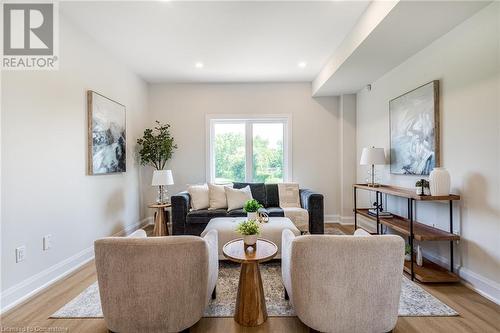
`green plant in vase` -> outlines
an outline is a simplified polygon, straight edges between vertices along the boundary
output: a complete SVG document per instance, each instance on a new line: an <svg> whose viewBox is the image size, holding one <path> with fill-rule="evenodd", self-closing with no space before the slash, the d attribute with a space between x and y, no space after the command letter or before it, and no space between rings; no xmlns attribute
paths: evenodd
<svg viewBox="0 0 500 333"><path fill-rule="evenodd" d="M170 126L169 124L162 124L158 121L155 121L157 125L153 130L149 128L145 129L142 138L137 139L138 149L138 153L141 165L149 165L153 167L157 170L163 170L167 162L172 156L174 150L177 149L177 145L174 143L174 139L171 135L169 130Z"/></svg>
<svg viewBox="0 0 500 333"><path fill-rule="evenodd" d="M260 233L260 226L258 222L254 219L250 219L242 222L237 225L236 231L243 236L243 240L246 246L247 245L253 245L256 243L258 234Z"/></svg>
<svg viewBox="0 0 500 333"><path fill-rule="evenodd" d="M178 148L174 142L174 138L170 135L170 124L162 124L158 121L156 121L156 125L153 129L149 128L145 129L142 138L137 139L137 154L141 165L147 165L151 166L156 170L153 175L168 174L164 169L168 160L171 159L174 150ZM159 177L159 179L155 181L154 175L152 185L158 186L158 190L157 203L163 203L169 200L168 199L166 185L170 185L173 184L173 179L169 181L163 177ZM171 170L170 172L170 179L171 177Z"/></svg>
<svg viewBox="0 0 500 333"><path fill-rule="evenodd" d="M405 247L405 260L407 261L411 261L411 248L410 244L406 244Z"/></svg>
<svg viewBox="0 0 500 333"><path fill-rule="evenodd" d="M244 212L246 212L249 219L255 219L257 215L258 210L263 207L257 200L253 199L246 201L243 208Z"/></svg>
<svg viewBox="0 0 500 333"><path fill-rule="evenodd" d="M429 181L428 183L428 181L424 179L420 179L415 183L415 187L417 195L430 195Z"/></svg>

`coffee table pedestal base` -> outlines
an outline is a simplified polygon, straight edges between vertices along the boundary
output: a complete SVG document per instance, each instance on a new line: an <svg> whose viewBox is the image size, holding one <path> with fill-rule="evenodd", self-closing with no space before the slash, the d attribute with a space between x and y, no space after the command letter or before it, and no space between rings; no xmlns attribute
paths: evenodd
<svg viewBox="0 0 500 333"><path fill-rule="evenodd" d="M265 322L267 318L267 313L264 293L262 281L258 262L245 262L241 264L241 269L238 290L235 313L234 318L236 322L243 326L258 326Z"/></svg>

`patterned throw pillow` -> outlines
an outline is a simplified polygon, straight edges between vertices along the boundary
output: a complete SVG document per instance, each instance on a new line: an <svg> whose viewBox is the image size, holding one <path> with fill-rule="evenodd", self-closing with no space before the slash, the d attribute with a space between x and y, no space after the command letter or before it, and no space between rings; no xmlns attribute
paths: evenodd
<svg viewBox="0 0 500 333"><path fill-rule="evenodd" d="M279 203L281 208L287 208L291 207L296 208L300 208L299 185L296 183L280 183L278 185L279 199Z"/></svg>

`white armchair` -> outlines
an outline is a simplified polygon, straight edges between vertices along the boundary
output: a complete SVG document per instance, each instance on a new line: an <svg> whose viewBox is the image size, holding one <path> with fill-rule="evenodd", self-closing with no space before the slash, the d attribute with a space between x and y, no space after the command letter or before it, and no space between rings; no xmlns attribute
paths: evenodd
<svg viewBox="0 0 500 333"><path fill-rule="evenodd" d="M189 236L145 237L145 232L137 232L127 237L110 237L95 241L95 259L101 302L105 321L108 329L114 332L176 332L188 329L202 317L211 295L215 296L215 289L218 273L217 231L213 230L203 237Z"/></svg>
<svg viewBox="0 0 500 333"><path fill-rule="evenodd" d="M378 333L391 331L396 326L401 287L404 257L404 241L401 237L393 235L374 236L358 231L355 236L315 235L295 236L290 230L284 230L282 234L282 276L285 290L296 313L300 320L314 330L325 332L337 332Z"/></svg>

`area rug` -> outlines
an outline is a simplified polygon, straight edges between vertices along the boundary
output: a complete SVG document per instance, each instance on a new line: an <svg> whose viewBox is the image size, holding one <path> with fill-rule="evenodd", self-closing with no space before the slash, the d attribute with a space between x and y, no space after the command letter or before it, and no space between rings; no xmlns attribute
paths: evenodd
<svg viewBox="0 0 500 333"><path fill-rule="evenodd" d="M402 290L399 308L399 316L458 316L457 312L427 292L421 287L403 276ZM217 287L217 298L210 301L205 313L204 317L233 317L239 277L239 265L231 262L221 262ZM268 315L276 317L287 316L294 316L295 314L289 302L284 299L281 277L281 269L279 260L261 264L261 271ZM100 302L97 281L52 315L51 318L98 318L103 317Z"/></svg>

